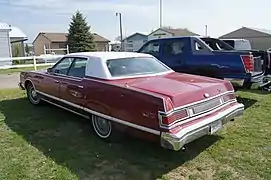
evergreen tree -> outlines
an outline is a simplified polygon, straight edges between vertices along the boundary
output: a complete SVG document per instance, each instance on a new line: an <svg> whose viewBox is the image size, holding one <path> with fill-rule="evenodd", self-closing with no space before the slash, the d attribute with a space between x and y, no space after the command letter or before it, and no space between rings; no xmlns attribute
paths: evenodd
<svg viewBox="0 0 271 180"><path fill-rule="evenodd" d="M90 26L87 25L86 19L81 12L77 11L76 10L76 14L72 16L72 21L70 22L69 29L67 37L67 43L69 46L69 50L71 53L74 52L79 52L94 51L95 49L94 39L92 34L90 31Z"/></svg>

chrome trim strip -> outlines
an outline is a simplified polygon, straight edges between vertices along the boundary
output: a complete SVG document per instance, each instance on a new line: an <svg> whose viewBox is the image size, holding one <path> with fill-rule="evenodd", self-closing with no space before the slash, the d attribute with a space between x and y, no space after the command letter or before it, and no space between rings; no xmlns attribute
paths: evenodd
<svg viewBox="0 0 271 180"><path fill-rule="evenodd" d="M237 101L236 99L235 101L231 101L226 103L227 104L224 104L216 109L214 109L208 112L207 113L192 117L193 118L189 118L186 120L180 121L176 121L176 123L171 126L162 126L162 125L160 126L161 128L169 130L175 128L177 126L179 126L194 120L202 117L205 116L209 115L229 105L233 103L236 103Z"/></svg>
<svg viewBox="0 0 271 180"><path fill-rule="evenodd" d="M178 132L176 133L162 132L161 135L161 145L166 148L177 151L181 149L184 145L201 137L205 135L212 134L216 132L217 130L221 130L225 124L229 122L230 120L234 118L242 115L244 111L244 105L242 104L235 104L237 105L233 106L222 112L213 116L206 118L199 122L182 129ZM211 127L216 125L214 124L218 123L222 125L214 132L211 132Z"/></svg>
<svg viewBox="0 0 271 180"><path fill-rule="evenodd" d="M176 134L174 134L175 139L176 138L180 138L183 137L183 136L191 131L198 129L201 127L213 122L224 117L233 112L239 109L244 109L244 105L242 104L237 104L229 108L222 112L219 112L218 114L208 118L195 124L188 126L185 128L181 130Z"/></svg>
<svg viewBox="0 0 271 180"><path fill-rule="evenodd" d="M42 100L46 102L56 106L63 109L71 112L81 116L87 119L89 119L91 118L87 116L72 110L57 104L43 98L41 98Z"/></svg>
<svg viewBox="0 0 271 180"><path fill-rule="evenodd" d="M90 109L86 108L83 107L67 101L63 99L59 98L56 97L42 92L40 91L36 91L39 93L42 95L43 95L56 100L67 104L76 108L81 109L87 112L95 115L100 116L106 119L111 120L118 123L131 127L137 129L147 132L157 135L160 135L160 131L149 128L132 123L110 116L94 111Z"/></svg>
<svg viewBox="0 0 271 180"><path fill-rule="evenodd" d="M58 75L45 74L46 76L57 77L63 78L65 79L78 81L87 80L101 83L117 87L119 87L123 88L123 86L121 86L105 82L101 80L95 79L93 79L89 77L80 78L74 77L70 77L65 75L57 76ZM163 96L156 93L153 93L139 89L135 89L135 88L130 87L126 89L134 91L137 92L139 92L143 94L149 95L153 97L160 98L163 102L164 111L166 111L165 101ZM41 74L43 74L42 72Z"/></svg>
<svg viewBox="0 0 271 180"><path fill-rule="evenodd" d="M174 108L171 110L165 113L166 112L159 111L159 113L166 115L167 115L174 112L175 111L179 110L180 109L187 108L187 107L195 105L201 103L214 99L220 96L222 96L229 93L234 93L234 90L230 91L226 91L224 92L209 98L208 98L198 101L188 104Z"/></svg>

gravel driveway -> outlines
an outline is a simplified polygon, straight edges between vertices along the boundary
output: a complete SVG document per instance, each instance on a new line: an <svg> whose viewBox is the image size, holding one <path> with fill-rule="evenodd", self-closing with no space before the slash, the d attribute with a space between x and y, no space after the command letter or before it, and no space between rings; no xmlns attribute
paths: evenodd
<svg viewBox="0 0 271 180"><path fill-rule="evenodd" d="M0 74L0 89L7 89L14 88L18 88L19 79L20 75L20 73L13 73L11 74Z"/></svg>

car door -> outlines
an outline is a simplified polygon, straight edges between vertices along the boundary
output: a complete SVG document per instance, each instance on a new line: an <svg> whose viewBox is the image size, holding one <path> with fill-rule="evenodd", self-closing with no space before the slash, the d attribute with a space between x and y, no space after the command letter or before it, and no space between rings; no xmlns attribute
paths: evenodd
<svg viewBox="0 0 271 180"><path fill-rule="evenodd" d="M84 91L85 91L84 83L85 71L87 62L87 58L77 57L75 57L73 63L72 63L70 68L67 73L67 76L62 78L60 84L60 98L65 101L69 102L69 105L80 109L85 103L85 95Z"/></svg>
<svg viewBox="0 0 271 180"><path fill-rule="evenodd" d="M44 76L42 81L41 82L39 87L41 92L53 97L51 98L59 98L60 86L61 79L66 75L73 61L73 58L71 57L64 57L56 64L51 68L49 70Z"/></svg>
<svg viewBox="0 0 271 180"><path fill-rule="evenodd" d="M154 56L155 57L160 60L159 57L160 59L160 42L158 41L151 41L149 42L144 45L143 46L138 52L143 53L150 54Z"/></svg>
<svg viewBox="0 0 271 180"><path fill-rule="evenodd" d="M162 44L161 45L161 55L160 60L165 64L177 72L184 72L186 68L185 67L185 58L187 54L187 49L188 45L187 40L186 38L182 38L178 39L172 39L164 40Z"/></svg>

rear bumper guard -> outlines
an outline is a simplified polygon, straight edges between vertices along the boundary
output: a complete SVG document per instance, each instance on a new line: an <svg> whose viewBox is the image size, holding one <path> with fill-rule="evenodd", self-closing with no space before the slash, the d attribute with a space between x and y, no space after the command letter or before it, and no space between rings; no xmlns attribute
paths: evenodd
<svg viewBox="0 0 271 180"><path fill-rule="evenodd" d="M197 123L187 127L181 130L177 133L175 134L164 132L161 133L161 146L167 149L170 149L176 151L180 150L184 145L197 139L205 135L213 134L221 129L222 129L223 125L225 124L236 117L242 115L244 111L244 105L239 103L235 105L223 111L222 111L215 115L205 119Z"/></svg>

